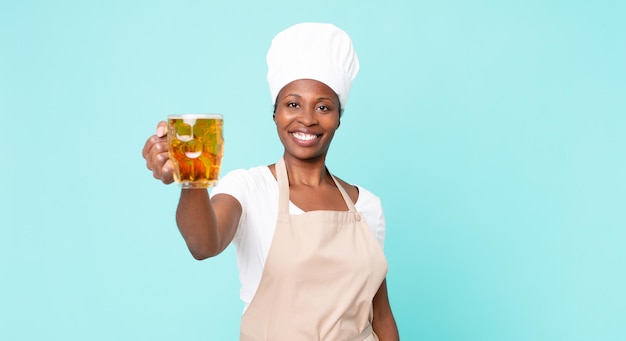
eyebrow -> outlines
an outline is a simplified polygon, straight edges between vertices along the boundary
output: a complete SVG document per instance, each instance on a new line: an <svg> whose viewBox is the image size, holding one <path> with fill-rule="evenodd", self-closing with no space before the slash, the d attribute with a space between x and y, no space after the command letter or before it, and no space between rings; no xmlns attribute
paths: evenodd
<svg viewBox="0 0 626 341"><path fill-rule="evenodd" d="M318 101L323 100L328 100L334 103L333 99L329 97L321 97L317 98Z"/></svg>
<svg viewBox="0 0 626 341"><path fill-rule="evenodd" d="M328 100L334 103L333 99L329 97L327 97L321 96L323 97L319 97L315 100L319 101L322 100ZM294 93L291 93L284 96L284 98L290 97L291 96L299 98L302 98L302 96L298 94Z"/></svg>

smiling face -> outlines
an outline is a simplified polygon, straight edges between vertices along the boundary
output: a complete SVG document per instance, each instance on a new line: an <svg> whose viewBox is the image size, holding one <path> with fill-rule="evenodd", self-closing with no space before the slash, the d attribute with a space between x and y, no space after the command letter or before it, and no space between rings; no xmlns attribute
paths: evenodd
<svg viewBox="0 0 626 341"><path fill-rule="evenodd" d="M329 147L335 132L340 123L340 106L338 97L334 91L325 84L315 80L307 79L300 79L287 84L278 94L274 119L279 137L285 149L285 156L305 160L325 159Z"/></svg>

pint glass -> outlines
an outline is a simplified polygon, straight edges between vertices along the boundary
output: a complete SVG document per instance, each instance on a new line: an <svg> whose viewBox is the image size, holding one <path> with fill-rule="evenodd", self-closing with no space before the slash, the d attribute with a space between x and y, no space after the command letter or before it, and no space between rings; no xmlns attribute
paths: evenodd
<svg viewBox="0 0 626 341"><path fill-rule="evenodd" d="M217 183L219 176L223 151L223 117L218 114L181 114L181 115L168 115L168 141L169 155L174 167L174 180L184 188L208 188Z"/></svg>

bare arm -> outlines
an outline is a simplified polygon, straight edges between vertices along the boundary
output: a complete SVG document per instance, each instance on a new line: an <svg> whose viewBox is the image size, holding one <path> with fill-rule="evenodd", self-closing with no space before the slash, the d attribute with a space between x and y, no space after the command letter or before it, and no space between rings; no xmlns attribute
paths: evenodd
<svg viewBox="0 0 626 341"><path fill-rule="evenodd" d="M182 189L176 216L177 225L193 257L199 260L215 256L222 252L232 240L235 234L242 210L238 201L232 196L225 194L217 194L210 200L207 190L199 189Z"/></svg>
<svg viewBox="0 0 626 341"><path fill-rule="evenodd" d="M378 291L373 300L373 317L372 326L374 331L379 338L380 341L399 341L399 336L398 329L389 303L386 282L386 278L382 283Z"/></svg>
<svg viewBox="0 0 626 341"><path fill-rule="evenodd" d="M176 216L177 225L192 255L199 260L214 256L222 252L233 239L241 214L241 207L239 203L234 197L224 194L219 194L210 199L207 190L199 189L182 189ZM173 183L173 167L169 158L167 142L167 123L162 120L158 125L155 133L145 143L142 153L148 169L152 171L154 177L166 184Z"/></svg>

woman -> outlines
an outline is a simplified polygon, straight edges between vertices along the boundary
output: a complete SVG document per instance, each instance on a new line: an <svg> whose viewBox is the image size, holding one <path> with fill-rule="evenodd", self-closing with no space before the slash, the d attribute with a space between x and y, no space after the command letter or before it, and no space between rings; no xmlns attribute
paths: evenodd
<svg viewBox="0 0 626 341"><path fill-rule="evenodd" d="M381 246L386 231L380 199L364 188L351 185L331 175L324 164L326 156L347 100L351 84L359 69L358 59L347 33L330 24L302 23L291 27L279 33L273 40L267 55L269 85L274 105L274 119L279 137L284 147L284 154L277 164L232 171L221 179L210 195L207 190L183 189L176 214L177 224L193 256L199 260L219 255L232 241L236 247L242 283L241 297L246 304L241 323L241 340L399 340L398 331L389 303L385 278L387 265ZM166 183L173 182L171 164L168 160L165 121L157 126L157 133L148 139L142 153L155 177Z"/></svg>

